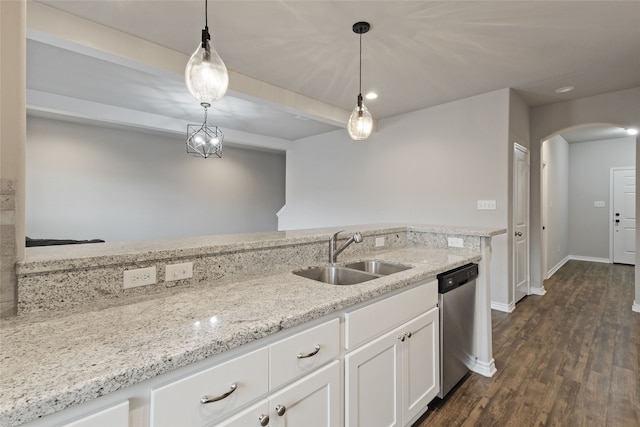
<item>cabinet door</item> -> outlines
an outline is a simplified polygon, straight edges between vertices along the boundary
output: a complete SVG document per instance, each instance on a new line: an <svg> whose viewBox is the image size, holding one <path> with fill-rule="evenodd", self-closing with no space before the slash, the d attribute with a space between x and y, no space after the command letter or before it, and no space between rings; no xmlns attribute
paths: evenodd
<svg viewBox="0 0 640 427"><path fill-rule="evenodd" d="M406 424L417 416L424 412L428 404L437 394L439 390L439 309L435 308L402 326L402 331L407 337L403 343L402 354L403 363L402 388L403 424Z"/></svg>
<svg viewBox="0 0 640 427"><path fill-rule="evenodd" d="M260 427L270 425L269 420L269 404L266 398L248 408L232 417L228 418L221 422L213 424L217 427Z"/></svg>
<svg viewBox="0 0 640 427"><path fill-rule="evenodd" d="M340 426L341 413L340 362L336 361L275 393L269 398L270 416L269 426L278 427L331 427Z"/></svg>
<svg viewBox="0 0 640 427"><path fill-rule="evenodd" d="M360 348L345 356L345 418L347 427L355 427L400 426L402 421L399 385L401 374L401 342L398 328L374 340Z"/></svg>

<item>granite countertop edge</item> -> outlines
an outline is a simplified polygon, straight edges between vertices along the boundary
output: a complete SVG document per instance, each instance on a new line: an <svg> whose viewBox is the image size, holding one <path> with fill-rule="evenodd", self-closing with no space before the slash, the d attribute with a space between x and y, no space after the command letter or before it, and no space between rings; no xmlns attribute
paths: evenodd
<svg viewBox="0 0 640 427"><path fill-rule="evenodd" d="M428 278L433 278L439 273L480 259L480 254L440 249L404 248L375 254L375 258L412 265L412 269L350 287L327 285L296 276L289 272L218 286L213 285L200 289L194 289L149 301L91 311L84 311L68 314L24 316L0 321L0 336L5 344L0 351L3 372L0 379L0 426L18 425L124 388L287 329L325 316ZM149 329L139 332L132 325L127 329L113 319L134 318ZM263 304L255 304L242 299L260 292ZM206 322L215 317L221 320L214 327ZM272 308L277 305L279 310L274 314Z"/></svg>
<svg viewBox="0 0 640 427"><path fill-rule="evenodd" d="M480 237L493 237L505 233L507 229L491 227L400 224L369 224L350 226L254 233L219 235L190 237L182 239L173 239L131 242L112 242L89 244L27 248L25 259L16 263L17 274L24 275L83 268L93 268L145 262L154 260L186 258L195 256L210 255L260 249L264 248L324 242L330 234L340 230L359 231L365 236L369 234L382 234L405 231L426 232L450 235L462 235Z"/></svg>

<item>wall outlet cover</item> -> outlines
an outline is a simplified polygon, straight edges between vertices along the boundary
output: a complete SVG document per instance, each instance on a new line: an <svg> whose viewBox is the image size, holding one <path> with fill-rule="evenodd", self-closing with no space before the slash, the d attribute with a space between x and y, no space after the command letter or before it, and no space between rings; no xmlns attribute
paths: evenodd
<svg viewBox="0 0 640 427"><path fill-rule="evenodd" d="M594 201L594 207L605 207L605 202L603 201Z"/></svg>
<svg viewBox="0 0 640 427"><path fill-rule="evenodd" d="M165 269L165 281L173 281L187 279L193 277L193 262L185 262L187 263L173 264L168 264Z"/></svg>
<svg viewBox="0 0 640 427"><path fill-rule="evenodd" d="M146 268L142 268L129 270L125 270L123 276L123 283L124 289L132 288L135 287L151 285L156 283L156 267L150 267Z"/></svg>
<svg viewBox="0 0 640 427"><path fill-rule="evenodd" d="M382 237L376 237L375 242L375 247L381 247L385 245L385 238L384 236Z"/></svg>
<svg viewBox="0 0 640 427"><path fill-rule="evenodd" d="M464 246L464 242L463 238L453 237L447 237L448 245L450 247L463 248Z"/></svg>

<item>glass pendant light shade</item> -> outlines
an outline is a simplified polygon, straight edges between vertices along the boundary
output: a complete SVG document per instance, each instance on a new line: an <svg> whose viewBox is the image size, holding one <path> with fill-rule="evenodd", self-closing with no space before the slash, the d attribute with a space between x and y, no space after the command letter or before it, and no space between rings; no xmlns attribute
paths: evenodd
<svg viewBox="0 0 640 427"><path fill-rule="evenodd" d="M357 106L351 114L347 124L347 130L351 139L356 140L364 140L368 138L372 132L373 126L373 119L371 114L367 108L363 103L362 90L362 35L368 32L370 28L370 24L366 22L357 22L352 27L353 32L359 35L360 42L359 61L359 87L360 91L357 98Z"/></svg>
<svg viewBox="0 0 640 427"><path fill-rule="evenodd" d="M203 42L198 47L191 57L186 67L185 74L185 82L190 93L201 103L211 103L220 99L224 96L228 88L229 79L227 69L223 61L214 48L211 47L208 38L203 34ZM206 31L206 36L209 36L207 31L203 29L203 33Z"/></svg>
<svg viewBox="0 0 640 427"><path fill-rule="evenodd" d="M373 126L373 121L372 116L365 105L362 102L362 97L361 93L358 97L358 104L350 115L347 127L349 136L354 140L364 140L368 138L372 132Z"/></svg>

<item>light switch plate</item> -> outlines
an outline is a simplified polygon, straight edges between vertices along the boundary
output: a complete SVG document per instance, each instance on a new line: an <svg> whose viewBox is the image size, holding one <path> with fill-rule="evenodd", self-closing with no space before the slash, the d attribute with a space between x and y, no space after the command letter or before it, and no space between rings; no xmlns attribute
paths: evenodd
<svg viewBox="0 0 640 427"><path fill-rule="evenodd" d="M151 285L156 283L156 267L149 267L147 268L142 268L129 270L125 270L123 276L123 283L124 289L143 286Z"/></svg>
<svg viewBox="0 0 640 427"><path fill-rule="evenodd" d="M166 266L165 271L165 282L187 279L193 277L193 262L185 262L187 263L174 264L170 264Z"/></svg>
<svg viewBox="0 0 640 427"><path fill-rule="evenodd" d="M385 237L383 236L381 237L376 237L375 242L375 247L383 247L385 244Z"/></svg>
<svg viewBox="0 0 640 427"><path fill-rule="evenodd" d="M477 203L477 209L480 210L496 210L496 200L478 200Z"/></svg>

